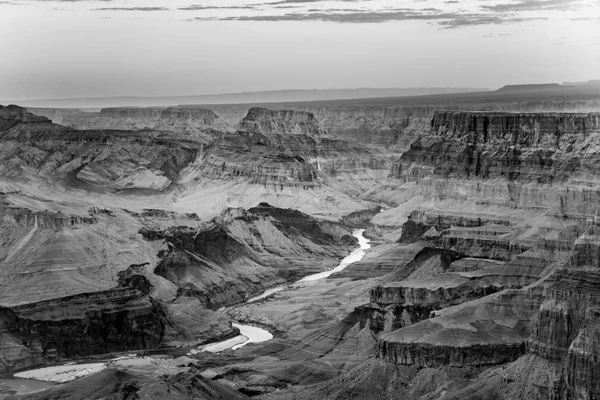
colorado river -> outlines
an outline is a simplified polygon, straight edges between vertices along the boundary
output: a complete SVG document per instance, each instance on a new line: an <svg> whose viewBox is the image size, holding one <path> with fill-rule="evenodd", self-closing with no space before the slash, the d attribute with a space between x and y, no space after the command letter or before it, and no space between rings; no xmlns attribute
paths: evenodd
<svg viewBox="0 0 600 400"><path fill-rule="evenodd" d="M39 390L43 390L52 385L39 382L41 381L61 383L75 379L106 368L108 364L104 363L80 364L70 363L60 366L55 366L20 372L7 379L0 379L0 395L3 388L14 390L21 394L32 393ZM324 279L336 272L342 271L349 265L362 259L370 247L369 242L363 235L364 229L353 231L353 235L357 238L360 246L343 259L338 266L330 270L307 276L297 282L293 286L285 285L270 288L260 295L248 299L246 303L257 301L279 291ZM189 354L194 354L200 351L206 351L216 353L229 349L237 350L249 343L258 343L267 341L273 338L272 334L266 330L258 327L236 323L232 325L240 330L240 335L226 340L204 346L196 350L192 350Z"/></svg>
<svg viewBox="0 0 600 400"><path fill-rule="evenodd" d="M208 345L202 348L202 351L219 352L228 349L236 350L244 346L249 343L259 343L269 340L273 338L272 334L265 330L258 327L235 323L232 325L240 330L241 335L219 342ZM312 282L324 279L336 272L342 271L349 265L362 259L366 253L366 250L370 248L369 239L363 237L364 229L354 230L353 235L359 240L359 248L356 249L343 259L338 266L330 270L307 276L300 280L294 285L301 285L308 282ZM251 303L267 297L274 293L284 290L290 287L289 285L281 285L267 290L260 295L248 299L245 303Z"/></svg>
<svg viewBox="0 0 600 400"><path fill-rule="evenodd" d="M326 278L332 274L343 270L349 265L362 259L366 253L365 251L371 247L369 243L371 241L363 236L364 230L362 229L353 231L353 235L358 239L360 248L356 249L342 260L338 266L330 270L310 275L300 279L297 283L311 282ZM267 297L275 293L286 289L290 287L290 285L281 285L268 289L261 294L246 300L246 303L251 303Z"/></svg>
<svg viewBox="0 0 600 400"><path fill-rule="evenodd" d="M315 274L307 276L298 281L298 283L309 282L318 280L326 278L332 274L343 270L349 265L362 259L366 253L365 249L366 250L370 248L370 240L364 237L363 234L365 230L363 229L353 231L353 235L358 239L360 247L352 252L342 260L338 266L330 270Z"/></svg>

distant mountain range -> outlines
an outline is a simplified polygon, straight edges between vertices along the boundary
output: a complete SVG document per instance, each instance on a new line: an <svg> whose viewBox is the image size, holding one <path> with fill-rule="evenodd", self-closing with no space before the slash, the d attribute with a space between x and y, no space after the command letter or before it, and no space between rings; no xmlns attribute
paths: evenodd
<svg viewBox="0 0 600 400"><path fill-rule="evenodd" d="M403 105L464 104L477 103L552 100L557 101L600 99L600 80L592 80L584 82L576 82L506 85L495 91L479 88L443 88L439 87L334 89L314 90L283 90L204 95L143 97L139 96L85 98L47 99L12 101L0 101L3 105L16 104L26 107L47 108L60 108L99 109L109 107L141 107L198 106L232 104L264 104L338 101L349 104L358 102L362 104L377 103L390 103L398 106Z"/></svg>
<svg viewBox="0 0 600 400"><path fill-rule="evenodd" d="M396 97L475 92L484 92L489 90L480 88L420 87L413 88L368 88L346 89L302 90L283 90L204 95L176 96L141 97L134 96L116 97L81 98L51 99L22 100L18 101L2 101L0 104L17 104L29 107L69 108L93 108L129 106L147 107L152 106L171 106L185 104L225 104L288 102L354 99L365 98Z"/></svg>

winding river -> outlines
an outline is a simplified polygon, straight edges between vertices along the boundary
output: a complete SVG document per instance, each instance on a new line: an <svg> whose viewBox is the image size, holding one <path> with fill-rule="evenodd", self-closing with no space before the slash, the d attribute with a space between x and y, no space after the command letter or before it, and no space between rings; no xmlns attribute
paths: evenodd
<svg viewBox="0 0 600 400"><path fill-rule="evenodd" d="M78 364L73 362L61 365L19 372L11 377L0 377L0 398L5 390L13 390L20 394L29 394L46 389L54 384L49 382L62 383L106 368L109 363L96 363ZM247 299L246 304L266 298L272 294L283 290L297 288L326 278L332 274L343 270L349 265L362 259L370 247L369 240L363 236L364 229L354 230L353 235L358 239L360 247L356 249L343 259L338 266L326 271L307 276L291 285L283 285L268 289L260 295ZM228 349L237 350L250 343L258 343L267 341L273 338L272 334L266 330L255 326L233 323L233 326L240 330L240 335L230 339L210 344L189 352L194 353L202 351L217 353ZM112 363L120 359L112 359Z"/></svg>
<svg viewBox="0 0 600 400"><path fill-rule="evenodd" d="M311 282L315 282L326 278L332 274L343 270L349 265L362 259L366 255L366 250L370 248L369 239L363 237L364 229L354 230L353 235L359 240L359 248L356 249L343 259L338 266L329 270L304 277L292 285L283 285L268 289L260 295L248 299L245 303L251 303L265 298L274 293L290 288L299 287ZM266 330L255 326L234 323L233 326L240 330L241 335L227 340L208 345L202 348L202 351L219 352L228 349L236 350L244 346L249 343L259 343L269 340L273 338L272 334Z"/></svg>

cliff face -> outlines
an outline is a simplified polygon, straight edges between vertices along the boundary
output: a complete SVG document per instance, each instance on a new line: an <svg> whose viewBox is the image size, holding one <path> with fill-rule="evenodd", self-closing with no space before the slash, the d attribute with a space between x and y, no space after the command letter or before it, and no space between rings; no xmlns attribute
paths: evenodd
<svg viewBox="0 0 600 400"><path fill-rule="evenodd" d="M199 194L202 189L205 193L220 192L219 199L212 197L206 202L222 206L251 207L261 201L267 201L281 207L294 207L310 213L325 209L343 214L363 207L355 199L361 189L386 175L390 161L375 152L355 145L349 142L328 137L312 114L293 110L251 109L241 123L237 132L222 135L209 146L205 146L201 155L186 172L183 182L190 191ZM195 198L196 194L190 194L189 199Z"/></svg>
<svg viewBox="0 0 600 400"><path fill-rule="evenodd" d="M140 134L117 131L78 131L52 123L47 119L39 117L32 117L19 120L4 132L0 140L2 144L0 153L4 161L1 168L7 178L20 182L42 180L49 178L58 181L62 181L63 185L88 189L116 191L143 189L162 191L169 187L179 176L179 172L194 159L200 147L197 143L175 140L159 139L150 134Z"/></svg>
<svg viewBox="0 0 600 400"><path fill-rule="evenodd" d="M155 240L164 239L170 244L169 251L158 254L162 260L154 272L179 286L179 293L198 298L206 308L215 309L241 301L272 286L295 280L309 274L319 272L334 265L355 245L354 241L342 240L341 233L350 234L342 229L334 229L300 212L272 207L266 204L247 210L229 208L198 230L180 227L161 231L142 231L145 237Z"/></svg>
<svg viewBox="0 0 600 400"><path fill-rule="evenodd" d="M460 260L447 262L422 252L385 282L372 289L368 309L379 337L379 358L400 365L433 368L505 364L501 370L491 369L464 384L455 382L446 386L446 397L430 392L430 398L475 398L474 393L510 398L564 399L575 398L592 399L600 395L597 383L598 303L597 277L599 246L597 222L598 158L600 119L599 114L504 113L439 111L434 114L430 126L393 167L386 190L396 190L397 207L376 217L380 221L393 213L407 218L397 246L416 246L420 242L437 251L450 251L460 256Z"/></svg>
<svg viewBox="0 0 600 400"><path fill-rule="evenodd" d="M533 293L514 291L508 291L446 309L438 317L420 322L405 328L382 335L379 342L379 356L389 362L406 365L417 365L422 367L461 366L476 366L500 364L515 360L525 353L525 342L529 334L530 320L537 310L541 301L541 293ZM483 310L495 310L490 313Z"/></svg>
<svg viewBox="0 0 600 400"><path fill-rule="evenodd" d="M600 340L600 294L599 290L600 274L598 270L597 258L592 256L600 244L599 228L592 226L589 232L578 239L572 253L571 261L552 276L545 298L537 316L532 334L528 342L529 353L554 363L560 366L560 373L554 376L554 395L558 398L571 398L592 399L600 394L599 378L600 362L598 358Z"/></svg>
<svg viewBox="0 0 600 400"><path fill-rule="evenodd" d="M36 122L50 122L47 117L42 116L38 116L30 113L24 108L15 105L1 106L0 104L0 119L8 121L17 121Z"/></svg>
<svg viewBox="0 0 600 400"><path fill-rule="evenodd" d="M220 134L220 132L225 132L229 129L212 110L195 108L191 109L179 108L168 108L163 110L153 127L154 130L173 132L187 137L191 137L204 143L212 143Z"/></svg>
<svg viewBox="0 0 600 400"><path fill-rule="evenodd" d="M413 143L411 147L392 168L391 176L406 182L419 182L414 193L435 199L450 198L461 200L469 198L481 204L497 205L535 210L552 208L556 213L573 215L594 213L587 205L595 202L595 191L591 189L595 182L600 125L599 114L529 114L469 113L463 112L447 113L439 112L434 115L429 133ZM492 183L491 179L500 179Z"/></svg>
<svg viewBox="0 0 600 400"><path fill-rule="evenodd" d="M97 112L71 110L31 109L34 114L49 118L55 123L70 127L79 130L133 130L152 130L168 132L186 137L193 137L205 142L210 142L221 132L227 131L227 127L212 110L196 108L157 108L116 107L112 108L105 108Z"/></svg>
<svg viewBox="0 0 600 400"><path fill-rule="evenodd" d="M162 109L158 108L138 108L117 107L113 108L103 108L100 112L68 113L57 116L57 120L52 121L80 130L102 130L106 129L123 130L135 130L152 128L156 123L162 113Z"/></svg>
<svg viewBox="0 0 600 400"><path fill-rule="evenodd" d="M433 116L431 123L431 129L434 134L450 137L462 137L470 135L472 143L490 143L508 140L510 144L516 144L526 147L547 144L551 145L557 143L561 136L565 135L590 133L600 128L600 114L578 113L561 114L557 113L511 113L475 112L436 112Z"/></svg>
<svg viewBox="0 0 600 400"><path fill-rule="evenodd" d="M94 215L67 215L60 212L33 212L27 209L12 207L0 207L0 213L3 217L5 223L13 224L29 228L46 228L58 230L59 229L84 224L94 224L98 222L98 218Z"/></svg>
<svg viewBox="0 0 600 400"><path fill-rule="evenodd" d="M134 289L124 288L60 298L3 309L2 347L3 361L0 366L4 370L22 368L40 361L46 362L135 349L151 349L157 347L161 341L164 328L160 309L146 296Z"/></svg>
<svg viewBox="0 0 600 400"><path fill-rule="evenodd" d="M283 134L285 135L298 134L306 135L318 138L327 134L318 122L313 113L301 111L289 110L277 110L254 107L249 110L246 116L239 125L239 131L251 133L259 133L268 136L272 134Z"/></svg>

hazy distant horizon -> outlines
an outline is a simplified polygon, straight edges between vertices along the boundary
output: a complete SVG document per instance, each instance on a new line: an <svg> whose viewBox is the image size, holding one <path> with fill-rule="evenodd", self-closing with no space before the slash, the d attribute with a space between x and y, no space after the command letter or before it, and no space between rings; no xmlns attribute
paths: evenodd
<svg viewBox="0 0 600 400"><path fill-rule="evenodd" d="M589 0L452 0L440 2L429 0L260 0L113 0L0 1L0 55L0 99L43 99L136 96L164 96L269 91L292 87L297 89L334 88L462 87L495 88L510 84L595 80L600 59L600 2Z"/></svg>
<svg viewBox="0 0 600 400"><path fill-rule="evenodd" d="M455 88L447 87L439 88L433 87L421 88L415 87L413 88L365 88L343 89L285 89L269 91L226 93L199 95L165 96L120 96L42 99L18 100L0 100L0 104L15 104L28 107L47 108L98 108L130 106L134 107L171 106L186 104L229 104L283 102L306 101L340 100L387 97L405 97L444 94L454 94L478 92L488 92L488 88Z"/></svg>
<svg viewBox="0 0 600 400"><path fill-rule="evenodd" d="M397 90L448 90L448 93L457 93L469 91L488 91L500 89L500 87L496 88L464 87L457 87L447 86L443 87L435 86L425 87L368 87L328 88L310 88L306 89L290 88L236 92L203 93L152 95L127 94L123 95L93 96L69 97L33 98L29 98L11 99L14 101L20 101L24 102L35 101L74 100L95 99L141 98L158 98L177 97L216 96L225 96L240 95L262 93L304 92L350 91L376 90L374 91Z"/></svg>

